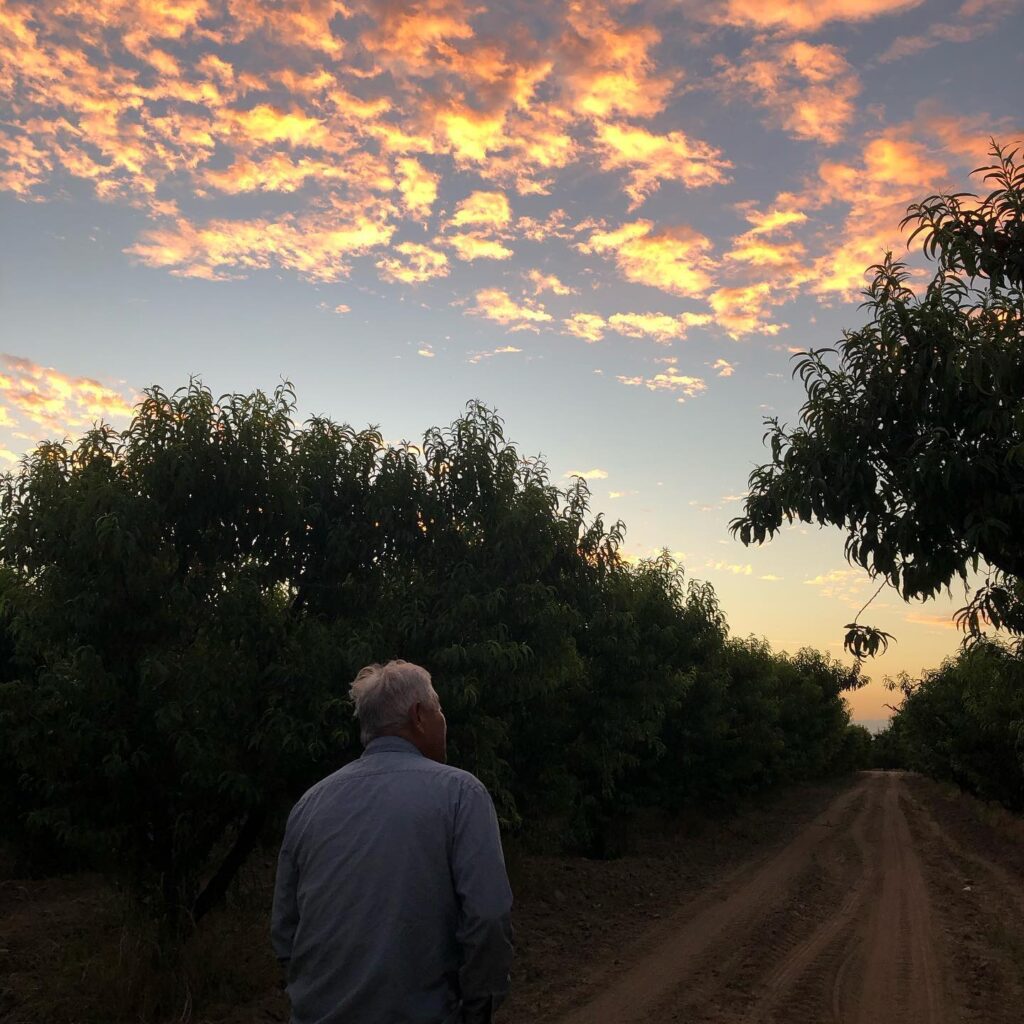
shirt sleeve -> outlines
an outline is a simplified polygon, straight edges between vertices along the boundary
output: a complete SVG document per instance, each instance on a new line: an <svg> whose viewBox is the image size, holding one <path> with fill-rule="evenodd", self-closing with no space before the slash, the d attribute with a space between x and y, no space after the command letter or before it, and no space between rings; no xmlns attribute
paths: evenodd
<svg viewBox="0 0 1024 1024"><path fill-rule="evenodd" d="M497 819L490 795L482 784L475 780L462 788L455 816L452 852L452 878L460 909L456 936L461 952L459 979L463 1007L473 1020L487 1021L508 992L509 974L513 953L511 919L512 897L504 862Z"/></svg>
<svg viewBox="0 0 1024 1024"><path fill-rule="evenodd" d="M273 950L279 961L284 963L291 959L295 933L299 922L299 913L297 899L297 871L293 856L287 844L287 833L279 854L271 920L271 939Z"/></svg>

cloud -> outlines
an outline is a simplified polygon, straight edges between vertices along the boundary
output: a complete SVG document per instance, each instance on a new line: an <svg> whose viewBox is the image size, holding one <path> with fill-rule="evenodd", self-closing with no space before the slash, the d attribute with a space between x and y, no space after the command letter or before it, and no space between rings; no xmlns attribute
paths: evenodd
<svg viewBox="0 0 1024 1024"><path fill-rule="evenodd" d="M865 285L865 268L879 262L885 249L895 249L905 244L898 227L908 204L950 184L951 176L947 163L930 147L910 137L905 129L895 126L865 144L859 162L824 161L819 165L816 193L823 198L839 197L848 204L848 212L828 252L813 262L813 291L854 299Z"/></svg>
<svg viewBox="0 0 1024 1024"><path fill-rule="evenodd" d="M342 315L347 314L351 312L351 307L346 304L339 304L333 307L333 311L337 314Z"/></svg>
<svg viewBox="0 0 1024 1024"><path fill-rule="evenodd" d="M467 313L505 316L515 330L547 324L591 342L610 332L657 341L680 338L697 323L666 312L664 296L619 300L620 313L550 312L538 301L607 286L604 262L625 282L708 303L703 312L735 337L780 330L779 306L799 297L857 298L864 269L902 239L896 227L907 203L946 186L957 188L987 148L987 136L1015 126L981 112L970 118L921 103L912 120L851 141L860 84L840 48L809 35L825 25L910 10L916 0L787 0L707 0L701 17L743 29L742 59L722 61L717 81L724 93L758 104L768 122L796 138L845 146L826 161L813 148L775 200L739 204L749 168L733 184L731 156L700 136L715 113L698 106L684 131L679 100L705 86L683 63L659 7L599 0L531 9L529 18L456 0L383 5L370 0L185 0L131 5L121 0L7 1L0 36L0 188L24 200L45 201L89 191L100 201L129 208L142 227L126 251L143 265L179 276L223 282L267 270L322 283L376 271L385 281L415 284L448 274ZM625 207L672 210L678 188L705 189L729 182L728 200L746 221L726 245L712 247L703 208L689 225L625 212ZM970 0L935 26L928 39L959 38L1007 15L1009 0ZM456 260L490 269L490 306L466 295ZM597 172L623 192L597 222L590 187ZM705 31L687 37L696 48L723 37ZM511 290L525 277L528 301Z"/></svg>
<svg viewBox="0 0 1024 1024"><path fill-rule="evenodd" d="M763 281L749 285L719 288L709 296L708 300L714 311L716 321L732 337L737 338L749 333L777 334L786 324L771 322L769 311L772 305L784 300L784 296L777 295L768 281Z"/></svg>
<svg viewBox="0 0 1024 1024"><path fill-rule="evenodd" d="M862 604L865 590L872 581L866 573L860 569L848 568L833 570L803 581L804 585L818 588L822 597L839 600L852 607L857 607Z"/></svg>
<svg viewBox="0 0 1024 1024"><path fill-rule="evenodd" d="M667 315L659 312L650 313L617 313L610 316L607 321L608 326L619 333L632 338L640 338L649 337L660 344L667 344L674 340L685 338L690 326L702 326L710 322L712 318L707 314L685 313L674 316Z"/></svg>
<svg viewBox="0 0 1024 1024"><path fill-rule="evenodd" d="M602 122L595 127L598 149L601 155L601 169L608 171L627 170L628 176L625 192L631 199L630 210L635 209L665 181L678 181L689 189L725 183L730 180L726 171L733 166L718 149L700 140L692 140L679 130L662 135L654 134L641 127L626 124Z"/></svg>
<svg viewBox="0 0 1024 1024"><path fill-rule="evenodd" d="M735 366L726 360L719 357L713 364L711 368L715 371L719 377L729 377L733 375L735 371Z"/></svg>
<svg viewBox="0 0 1024 1024"><path fill-rule="evenodd" d="M439 175L431 173L419 161L412 157L403 157L396 161L396 169L399 175L398 188L402 195L404 208L413 216L422 220L429 216L438 194Z"/></svg>
<svg viewBox="0 0 1024 1024"><path fill-rule="evenodd" d="M770 111L769 125L781 128L794 137L834 144L844 139L846 129L855 116L854 101L861 89L859 78L836 47L829 44L815 45L802 40L789 41L762 41L743 51L735 61L718 58L725 95L737 99L752 99Z"/></svg>
<svg viewBox="0 0 1024 1024"><path fill-rule="evenodd" d="M607 324L603 317L595 314L585 313L576 313L562 322L565 331L590 343L598 342L602 339L607 328Z"/></svg>
<svg viewBox="0 0 1024 1024"><path fill-rule="evenodd" d="M349 257L365 254L389 243L396 228L390 219L395 207L388 201L345 203L336 199L322 209L299 215L289 213L275 220L260 218L249 220L214 219L197 226L180 215L164 226L144 232L140 241L124 250L147 266L170 269L173 274L218 280L277 265L313 280L333 282L349 272Z"/></svg>
<svg viewBox="0 0 1024 1024"><path fill-rule="evenodd" d="M627 26L615 21L609 13L609 7L600 2L582 2L575 0L568 5L566 30L559 41L563 88L568 107L592 118L606 118L615 113L630 117L649 117L663 110L675 80L673 75L658 75L651 52L662 39L658 30L652 25Z"/></svg>
<svg viewBox="0 0 1024 1024"><path fill-rule="evenodd" d="M727 572L736 575L750 576L754 572L751 564L734 564L721 561L710 561L705 564L705 568L712 571Z"/></svg>
<svg viewBox="0 0 1024 1024"><path fill-rule="evenodd" d="M489 351L479 351L471 353L468 361L472 364L477 364L484 360L492 358L497 355L516 354L521 353L523 349L510 345L505 345Z"/></svg>
<svg viewBox="0 0 1024 1024"><path fill-rule="evenodd" d="M952 614L931 613L911 611L904 616L904 620L909 623L928 626L932 627L937 630L960 630Z"/></svg>
<svg viewBox="0 0 1024 1024"><path fill-rule="evenodd" d="M955 13L951 21L935 21L913 35L897 37L877 59L880 63L899 61L945 43L964 43L971 42L995 31L1007 16L1019 9L1019 0L966 0Z"/></svg>
<svg viewBox="0 0 1024 1024"><path fill-rule="evenodd" d="M525 298L522 303L517 303L503 290L496 288L480 290L476 295L476 303L471 312L478 314L509 328L512 332L524 330L538 331L537 324L549 322L554 318L540 304Z"/></svg>
<svg viewBox="0 0 1024 1024"><path fill-rule="evenodd" d="M392 248L393 255L385 256L378 260L376 265L385 280L410 284L418 284L435 278L447 276L449 272L448 258L444 253L421 244L403 241Z"/></svg>
<svg viewBox="0 0 1024 1024"><path fill-rule="evenodd" d="M447 245L452 248L459 259L467 262L482 259L505 260L510 258L514 255L513 251L500 241L483 233L467 232L441 236L437 239L438 243Z"/></svg>
<svg viewBox="0 0 1024 1024"><path fill-rule="evenodd" d="M70 376L54 368L41 365L22 357L4 354L0 358L0 400L1 426L11 426L19 422L26 424L29 431L39 427L57 437L77 433L100 420L111 422L131 418L138 398L91 378Z"/></svg>
<svg viewBox="0 0 1024 1024"><path fill-rule="evenodd" d="M762 0L725 0L712 6L711 19L719 23L761 29L777 29L795 32L814 31L833 21L866 21L877 17L904 12L920 5L924 0L773 0L769 3Z"/></svg>
<svg viewBox="0 0 1024 1024"><path fill-rule="evenodd" d="M394 70L408 73L429 72L453 43L472 39L475 34L469 22L469 14L461 4L434 0L422 0L415 4L386 4L376 9L380 20L361 36L361 43L375 58Z"/></svg>
<svg viewBox="0 0 1024 1024"><path fill-rule="evenodd" d="M623 277L632 282L647 285L672 294L693 297L703 295L713 284L712 274L715 265L710 255L711 243L708 238L689 226L682 225L658 230L651 220L637 220L610 231L598 230L593 232L587 241L576 246L582 253L611 255Z"/></svg>
<svg viewBox="0 0 1024 1024"><path fill-rule="evenodd" d="M593 313L576 313L562 322L566 332L590 342L600 341L608 330L614 331L624 336L638 339L649 338L660 344L667 344L674 340L685 338L690 327L701 326L711 322L712 318L709 314L687 312L676 315L670 315L659 312L628 312L613 314L606 318Z"/></svg>
<svg viewBox="0 0 1024 1024"><path fill-rule="evenodd" d="M758 576L758 580L762 581L775 582L782 581L784 578L774 574L766 574Z"/></svg>
<svg viewBox="0 0 1024 1024"><path fill-rule="evenodd" d="M586 471L570 470L563 475L567 478L574 477L580 477L586 480L602 480L607 479L609 474L606 470L599 468L594 468Z"/></svg>
<svg viewBox="0 0 1024 1024"><path fill-rule="evenodd" d="M424 358L430 359L434 358L436 354L430 345L424 345L417 350L417 355Z"/></svg>
<svg viewBox="0 0 1024 1024"><path fill-rule="evenodd" d="M536 243L542 243L552 238L565 239L571 239L573 234L567 227L568 214L562 209L554 209L543 220L526 216L518 218L515 227L517 234L523 238Z"/></svg>
<svg viewBox="0 0 1024 1024"><path fill-rule="evenodd" d="M476 191L458 203L456 210L449 222L450 226L480 225L493 228L505 228L511 220L511 209L507 197L501 192Z"/></svg>
<svg viewBox="0 0 1024 1024"><path fill-rule="evenodd" d="M677 394L677 402L682 403L688 398L694 398L707 390L706 382L701 378L680 374L674 366L647 379L642 376L627 376L621 375L616 378L626 386L643 387L652 391L665 391Z"/></svg>
<svg viewBox="0 0 1024 1024"><path fill-rule="evenodd" d="M527 279L534 285L533 294L539 295L545 292L550 292L559 296L574 294L576 290L564 284L557 276L552 274L548 275L537 269L530 269L527 274Z"/></svg>

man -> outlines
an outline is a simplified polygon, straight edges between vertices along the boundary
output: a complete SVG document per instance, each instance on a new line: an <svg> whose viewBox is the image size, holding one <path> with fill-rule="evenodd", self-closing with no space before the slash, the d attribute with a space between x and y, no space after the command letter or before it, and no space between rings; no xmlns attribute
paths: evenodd
<svg viewBox="0 0 1024 1024"><path fill-rule="evenodd" d="M360 758L319 782L300 799L290 814L279 859L272 919L272 947L286 969L293 1024L486 1024L506 993L512 953L510 915L512 901L493 804L485 787L472 774L446 765L446 720L427 671L403 660L363 668L350 688L365 750Z"/></svg>

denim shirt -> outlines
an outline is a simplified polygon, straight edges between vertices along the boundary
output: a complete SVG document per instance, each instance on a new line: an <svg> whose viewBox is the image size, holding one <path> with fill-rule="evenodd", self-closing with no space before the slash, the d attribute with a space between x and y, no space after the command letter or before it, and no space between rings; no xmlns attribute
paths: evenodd
<svg viewBox="0 0 1024 1024"><path fill-rule="evenodd" d="M402 737L382 737L369 742L361 758L315 784L297 803L290 814L278 862L271 931L274 952L286 965L293 1024L431 1024L490 1019L490 1012L506 995L512 954L510 915L512 901L493 803L485 787L472 774L428 759Z"/></svg>

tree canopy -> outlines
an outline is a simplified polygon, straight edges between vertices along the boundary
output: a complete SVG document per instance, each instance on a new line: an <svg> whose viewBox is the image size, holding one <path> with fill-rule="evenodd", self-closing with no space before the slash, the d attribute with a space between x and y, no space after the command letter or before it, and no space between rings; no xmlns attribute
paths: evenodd
<svg viewBox="0 0 1024 1024"><path fill-rule="evenodd" d="M421 444L385 444L379 434L316 417L297 424L291 390L215 397L196 381L172 394L152 387L125 431L99 425L76 442L43 443L0 479L0 821L27 857L57 855L108 871L161 926L173 946L220 898L260 836L276 837L281 817L304 788L359 754L347 688L364 664L403 656L430 669L449 718L451 759L481 777L494 795L502 825L552 849L566 845L595 854L614 853L631 808L713 804L726 807L766 786L849 767L856 745L843 692L862 684L858 673L814 652L777 656L762 641L731 641L714 591L665 555L633 563L620 555L624 527L592 513L586 484L553 485L543 460L525 457L508 439L497 413L475 401L449 427L427 429Z"/></svg>
<svg viewBox="0 0 1024 1024"><path fill-rule="evenodd" d="M987 576L958 617L964 629L977 636L987 624L1024 634L1024 163L993 142L991 165L978 169L994 187L986 196L962 193L931 196L909 207L904 221L934 267L932 279L921 289L912 267L889 254L875 267L864 305L871 315L867 325L845 332L838 346L804 352L794 368L807 393L795 428L770 418L766 422L771 461L752 471L744 512L730 526L744 544L762 543L794 519L844 528L846 559L897 589L904 599L928 599L980 569ZM878 652L890 635L855 622L847 626L846 647L859 657Z"/></svg>

